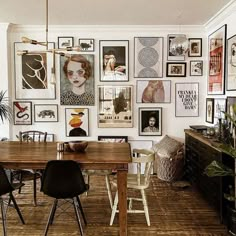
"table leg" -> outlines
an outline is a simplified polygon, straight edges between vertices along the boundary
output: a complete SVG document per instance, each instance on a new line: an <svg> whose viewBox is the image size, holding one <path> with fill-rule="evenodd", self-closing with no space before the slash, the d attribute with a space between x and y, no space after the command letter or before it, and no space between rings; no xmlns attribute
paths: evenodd
<svg viewBox="0 0 236 236"><path fill-rule="evenodd" d="M120 236L127 236L127 170L118 170L117 174L118 192L119 213L119 218Z"/></svg>

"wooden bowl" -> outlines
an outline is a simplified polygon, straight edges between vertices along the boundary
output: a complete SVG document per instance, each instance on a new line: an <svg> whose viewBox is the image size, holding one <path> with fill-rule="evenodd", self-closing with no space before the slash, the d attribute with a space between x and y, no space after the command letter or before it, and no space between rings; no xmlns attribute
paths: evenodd
<svg viewBox="0 0 236 236"><path fill-rule="evenodd" d="M75 152L84 152L88 145L88 142L86 141L69 141L68 143L71 150Z"/></svg>

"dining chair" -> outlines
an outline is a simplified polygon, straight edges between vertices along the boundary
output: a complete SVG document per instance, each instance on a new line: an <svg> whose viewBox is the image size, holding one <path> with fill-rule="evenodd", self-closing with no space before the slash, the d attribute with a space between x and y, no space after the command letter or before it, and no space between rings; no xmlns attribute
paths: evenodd
<svg viewBox="0 0 236 236"><path fill-rule="evenodd" d="M10 182L4 169L0 164L0 200L1 210L1 214L3 229L3 235L5 236L7 235L6 216L7 211L4 208L4 201L2 197L3 195L8 194L9 194L9 200L7 205L10 205L11 201L13 202L13 205L17 212L19 216L22 223L23 224L25 224L24 220L16 201L14 197L12 192L17 189L23 186L25 184L21 183L10 183Z"/></svg>
<svg viewBox="0 0 236 236"><path fill-rule="evenodd" d="M44 173L43 172L41 191L45 194L54 198L54 202L51 209L46 226L44 234L46 236L50 225L52 225L58 204L58 200L63 199L72 199L76 216L80 231L81 235L84 235L82 225L79 214L79 209L80 211L86 226L87 223L82 206L81 201L80 203L79 195L85 192L89 189L89 185L85 184L84 178L81 171L80 167L78 163L72 160L52 160L47 163Z"/></svg>
<svg viewBox="0 0 236 236"><path fill-rule="evenodd" d="M127 189L136 190L140 190L141 194L141 197L137 198L138 197L128 197L129 204L128 206L127 213L144 213L146 218L147 225L150 226L150 222L148 206L145 191L149 186L152 168L153 168L154 156L155 158L154 153L152 150L142 149L133 149L133 153L134 157L132 157L132 163L137 165L137 173L133 174L128 173L127 176ZM117 213L119 213L119 210L117 210L118 200L118 191L116 191L114 202L112 209L112 212L110 220L110 225L112 225L114 220L116 212ZM141 209L133 209L133 201L141 201L143 205L143 210ZM144 172L142 175L141 171L141 167L142 163L145 167L144 168ZM114 181L112 182L117 188L117 183L118 182Z"/></svg>

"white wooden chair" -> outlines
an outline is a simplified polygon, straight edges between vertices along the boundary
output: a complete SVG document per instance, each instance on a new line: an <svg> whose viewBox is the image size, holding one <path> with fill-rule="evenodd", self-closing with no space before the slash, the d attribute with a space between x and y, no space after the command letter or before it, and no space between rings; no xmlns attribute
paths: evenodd
<svg viewBox="0 0 236 236"><path fill-rule="evenodd" d="M148 207L145 191L149 186L151 173L153 165L154 159L154 153L152 150L142 149L134 149L133 152L135 154L132 158L132 162L137 164L137 174L129 174L128 172L127 179L127 189L133 189L140 190L141 194L141 198L138 198L128 197L129 203L127 211L127 213L145 213L146 221L148 226L150 226L150 223ZM114 204L112 208L112 212L110 221L110 225L112 225L115 217L115 214L120 212L117 208L118 202L118 191L116 191L114 202ZM140 210L132 209L132 203L134 200L137 201L142 201L144 209ZM141 164L145 162L145 167L144 174L141 174ZM113 184L117 185L116 181Z"/></svg>

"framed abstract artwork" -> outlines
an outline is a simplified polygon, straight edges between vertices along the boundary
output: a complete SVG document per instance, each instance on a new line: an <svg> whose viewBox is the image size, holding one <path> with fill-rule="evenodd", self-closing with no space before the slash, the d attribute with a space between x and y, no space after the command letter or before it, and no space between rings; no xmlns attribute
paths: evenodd
<svg viewBox="0 0 236 236"><path fill-rule="evenodd" d="M137 78L159 78L163 77L163 41L164 41L163 37L135 37L134 40L134 77Z"/></svg>
<svg viewBox="0 0 236 236"><path fill-rule="evenodd" d="M224 25L218 29L210 35L208 37L208 48L209 52L208 53L209 61L208 72L208 76L207 91L209 95L220 95L225 93L225 87L224 89L225 79L225 69L226 47L226 39L227 25Z"/></svg>
<svg viewBox="0 0 236 236"><path fill-rule="evenodd" d="M207 98L206 101L206 122L210 123L214 123L214 99L212 98Z"/></svg>
<svg viewBox="0 0 236 236"><path fill-rule="evenodd" d="M171 101L171 81L169 80L139 80L138 79L136 89L137 87L136 95L137 99L137 103L170 103Z"/></svg>
<svg viewBox="0 0 236 236"><path fill-rule="evenodd" d="M132 100L132 86L126 86L98 86L98 98L99 96L98 105L98 128L129 128L133 127Z"/></svg>
<svg viewBox="0 0 236 236"><path fill-rule="evenodd" d="M68 47L73 47L74 45L74 38L72 37L58 37L58 48L61 49L66 49Z"/></svg>
<svg viewBox="0 0 236 236"><path fill-rule="evenodd" d="M191 38L187 39L189 40L189 47L188 56L191 57L201 57L202 55L202 38Z"/></svg>
<svg viewBox="0 0 236 236"><path fill-rule="evenodd" d="M42 52L38 51L40 50L44 51L46 47L39 45L34 45L17 42L14 43L15 57L15 94L16 100L23 99L27 100L54 99L56 98L55 85L50 84L49 80L51 73L51 69L53 66L53 57L52 53ZM54 49L54 43L49 43L49 49ZM22 53L18 53L25 51L34 51L34 53L30 53L26 54Z"/></svg>
<svg viewBox="0 0 236 236"><path fill-rule="evenodd" d="M31 125L32 123L32 102L26 101L17 101L13 102L13 111L14 125Z"/></svg>
<svg viewBox="0 0 236 236"><path fill-rule="evenodd" d="M175 116L178 117L198 117L199 115L199 83L176 83L175 86Z"/></svg>
<svg viewBox="0 0 236 236"><path fill-rule="evenodd" d="M109 142L115 142L120 143L127 142L128 140L128 136L98 136L98 140L100 141Z"/></svg>
<svg viewBox="0 0 236 236"><path fill-rule="evenodd" d="M89 52L93 52L95 47L94 43L94 39L86 39L84 38L82 39L83 38L79 39L79 44L82 50L80 51Z"/></svg>
<svg viewBox="0 0 236 236"><path fill-rule="evenodd" d="M129 81L129 41L127 40L100 40L99 43L99 48L100 56L99 54L100 72L100 81L104 81L105 82L110 81L114 82Z"/></svg>
<svg viewBox="0 0 236 236"><path fill-rule="evenodd" d="M185 39L186 36L181 34L169 34L167 37L167 60L172 61L184 61L185 59L185 52L184 52L182 44L179 44L177 45L173 43L176 38L177 37L181 37L182 35Z"/></svg>
<svg viewBox="0 0 236 236"><path fill-rule="evenodd" d="M226 99L216 98L214 100L214 117L217 118L223 118L225 117L224 113L226 110Z"/></svg>
<svg viewBox="0 0 236 236"><path fill-rule="evenodd" d="M84 137L89 136L89 112L88 108L65 108L65 118L66 132L66 136L68 137L72 137L76 136L77 137L81 136Z"/></svg>
<svg viewBox="0 0 236 236"><path fill-rule="evenodd" d="M166 65L166 76L169 77L186 77L186 62L180 62L182 63L174 62L167 62Z"/></svg>
<svg viewBox="0 0 236 236"><path fill-rule="evenodd" d="M58 122L58 105L56 104L34 104L34 121L37 122Z"/></svg>
<svg viewBox="0 0 236 236"><path fill-rule="evenodd" d="M228 56L227 61L227 73L226 88L228 91L232 90L236 90L236 35L235 35L228 39L227 44L228 53L227 56Z"/></svg>
<svg viewBox="0 0 236 236"><path fill-rule="evenodd" d="M203 74L203 61L201 60L193 60L195 61L190 61L190 76L202 76Z"/></svg>

